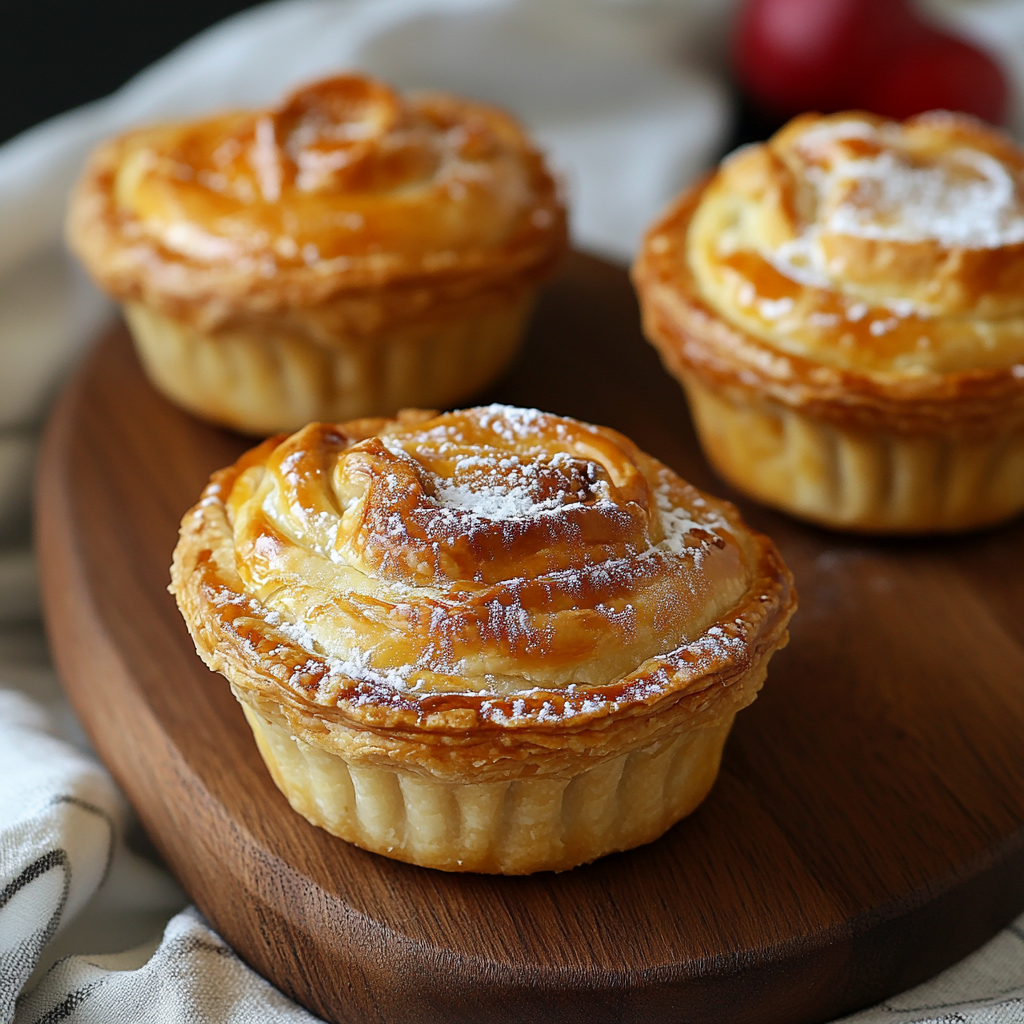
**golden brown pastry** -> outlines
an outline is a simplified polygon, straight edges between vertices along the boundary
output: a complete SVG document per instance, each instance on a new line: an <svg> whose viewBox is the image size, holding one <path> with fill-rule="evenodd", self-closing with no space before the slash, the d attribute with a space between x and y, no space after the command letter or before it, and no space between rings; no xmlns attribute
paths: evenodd
<svg viewBox="0 0 1024 1024"><path fill-rule="evenodd" d="M527 409L490 406L444 415L406 410L396 418L310 425L289 437L273 437L212 478L200 501L184 518L172 568L172 588L203 661L229 678L275 781L297 811L315 824L368 850L445 870L517 873L566 868L653 840L700 803L716 778L723 746L735 713L754 699L796 604L791 577L769 539L746 528L731 505L703 495L615 431Z"/></svg>
<svg viewBox="0 0 1024 1024"><path fill-rule="evenodd" d="M997 522L1024 509L1024 153L999 133L969 118L936 111L899 124L864 113L800 116L765 144L739 149L707 180L680 197L647 235L634 271L648 336L685 388L705 452L723 477L761 501L825 525L862 531L902 533L959 530Z"/></svg>
<svg viewBox="0 0 1024 1024"><path fill-rule="evenodd" d="M354 74L317 82L296 92L275 109L222 114L211 119L133 131L100 147L93 155L71 200L68 231L71 243L99 284L121 301L148 373L160 391L199 415L250 433L292 430L311 420L391 413L406 404L451 404L488 384L510 362L517 349L537 284L552 273L567 244L564 209L541 156L512 118L494 108L440 94L399 95L383 84Z"/></svg>

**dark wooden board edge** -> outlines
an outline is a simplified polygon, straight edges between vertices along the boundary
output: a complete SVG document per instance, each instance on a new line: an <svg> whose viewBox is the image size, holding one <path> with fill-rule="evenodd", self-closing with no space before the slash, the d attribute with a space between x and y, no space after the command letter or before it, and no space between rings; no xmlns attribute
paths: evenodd
<svg viewBox="0 0 1024 1024"><path fill-rule="evenodd" d="M473 1013L474 1002L501 996L508 1020L820 1021L874 1002L922 980L965 955L996 932L1024 906L1024 831L971 866L893 905L876 910L835 933L809 936L773 953L772 963L703 963L699 978L615 978L573 977L543 971L512 986L494 973L500 964L446 962L443 950L426 948L398 934L381 935L377 927L350 919L351 948L339 948L335 969L345 981L323 977L323 965L306 960L303 950L305 935L295 930L288 887L280 885L288 866L266 860L266 853L219 807L179 751L172 746L134 684L83 569L66 463L78 407L95 354L61 398L48 429L40 462L36 508L44 604L57 666L87 731L142 817L143 825L185 888L248 962L313 1011L335 1020L435 1020L440 1011L453 1020L498 1019ZM218 920L213 912L225 867L252 902L234 921ZM119 760L117 738L129 730L144 738L156 771L144 776L131 762ZM207 812L204 820L174 801L160 777L190 791ZM342 1002L323 1003L322 992L338 988L347 994ZM287 937L293 951L293 962L282 963L280 935ZM450 992L451 1002L437 1002L437 991ZM911 943L916 952L910 965L905 954ZM191 837L184 845L172 841L174 835Z"/></svg>

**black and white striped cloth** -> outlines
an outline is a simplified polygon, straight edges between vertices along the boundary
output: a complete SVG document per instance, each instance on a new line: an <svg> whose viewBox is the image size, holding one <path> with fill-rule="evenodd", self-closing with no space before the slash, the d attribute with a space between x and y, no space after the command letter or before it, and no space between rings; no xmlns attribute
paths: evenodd
<svg viewBox="0 0 1024 1024"><path fill-rule="evenodd" d="M123 800L107 774L92 758L54 735L46 710L20 693L0 689L0 1024L123 1024L150 1021L166 1024L312 1024L315 1020L244 965L192 907L167 918L183 901L182 893L161 870L131 852L124 841L128 816ZM147 940L132 950L94 955L69 955L51 963L77 924L79 928L70 945L109 944L144 929Z"/></svg>

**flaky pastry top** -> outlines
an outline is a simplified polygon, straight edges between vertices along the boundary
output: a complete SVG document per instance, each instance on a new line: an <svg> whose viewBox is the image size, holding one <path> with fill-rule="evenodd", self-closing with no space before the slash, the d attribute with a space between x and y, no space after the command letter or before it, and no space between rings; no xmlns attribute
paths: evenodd
<svg viewBox="0 0 1024 1024"><path fill-rule="evenodd" d="M921 115L901 124L859 112L829 116L805 115L791 122L766 144L744 148L726 160L706 190L689 226L688 258L703 296L730 319L781 349L847 368L908 373L944 373L1024 363L1024 153L999 133L969 118L943 113Z"/></svg>
<svg viewBox="0 0 1024 1024"><path fill-rule="evenodd" d="M767 142L737 150L711 177L682 195L648 233L634 272L643 299L647 328L671 369L694 372L722 385L756 388L785 403L841 420L894 429L988 431L1024 419L1024 153L998 132L964 116L935 112L897 123L864 113L799 116Z"/></svg>
<svg viewBox="0 0 1024 1024"><path fill-rule="evenodd" d="M69 217L69 238L96 277L120 299L142 299L180 315L179 305L198 305L207 324L227 315L323 302L340 292L437 279L464 289L492 277L542 274L565 247L565 217L556 186L539 153L513 118L492 107L440 94L401 95L381 82L353 73L316 82L293 93L274 109L224 113L207 119L138 129L102 145L93 155L73 197Z"/></svg>
<svg viewBox="0 0 1024 1024"><path fill-rule="evenodd" d="M744 526L732 506L702 494L616 431L525 409L491 405L445 415L407 410L394 419L311 425L290 436L273 437L212 478L198 505L183 520L171 584L201 654L237 687L270 700L374 725L434 730L557 728L656 704L737 675L781 644L795 600L791 578L770 541Z"/></svg>

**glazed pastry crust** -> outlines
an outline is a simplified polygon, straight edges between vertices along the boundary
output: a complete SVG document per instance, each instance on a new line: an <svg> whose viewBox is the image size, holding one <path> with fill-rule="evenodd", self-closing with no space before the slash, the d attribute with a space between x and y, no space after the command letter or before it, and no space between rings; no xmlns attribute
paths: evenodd
<svg viewBox="0 0 1024 1024"><path fill-rule="evenodd" d="M537 413L490 407L440 417L409 411L394 419L311 426L290 438L274 437L213 477L200 502L185 516L172 568L172 588L203 660L228 677L238 697L261 718L351 765L403 770L438 780L486 783L521 778L569 778L631 751L656 748L682 731L725 723L757 694L770 653L784 645L796 598L791 577L770 540L744 526L732 506L701 494L615 431Z"/></svg>
<svg viewBox="0 0 1024 1024"><path fill-rule="evenodd" d="M736 402L783 406L844 430L981 438L1014 430L1024 423L1024 221L1019 194L1024 156L1001 136L966 118L927 114L900 126L866 114L799 117L767 144L739 151L715 174L681 196L648 233L633 274L642 298L646 331L671 373L693 379ZM895 202L916 189L940 209L916 210ZM943 203L955 205L979 202L977 217L940 216Z"/></svg>
<svg viewBox="0 0 1024 1024"><path fill-rule="evenodd" d="M517 123L495 108L436 94L402 98L380 83L352 75L317 83L295 93L278 108L134 131L104 144L94 153L72 197L68 228L70 242L103 287L122 301L146 304L164 315L203 332L252 330L300 334L327 346L337 337L367 337L408 324L445 320L513 302L550 273L566 247L565 215L555 181Z"/></svg>

